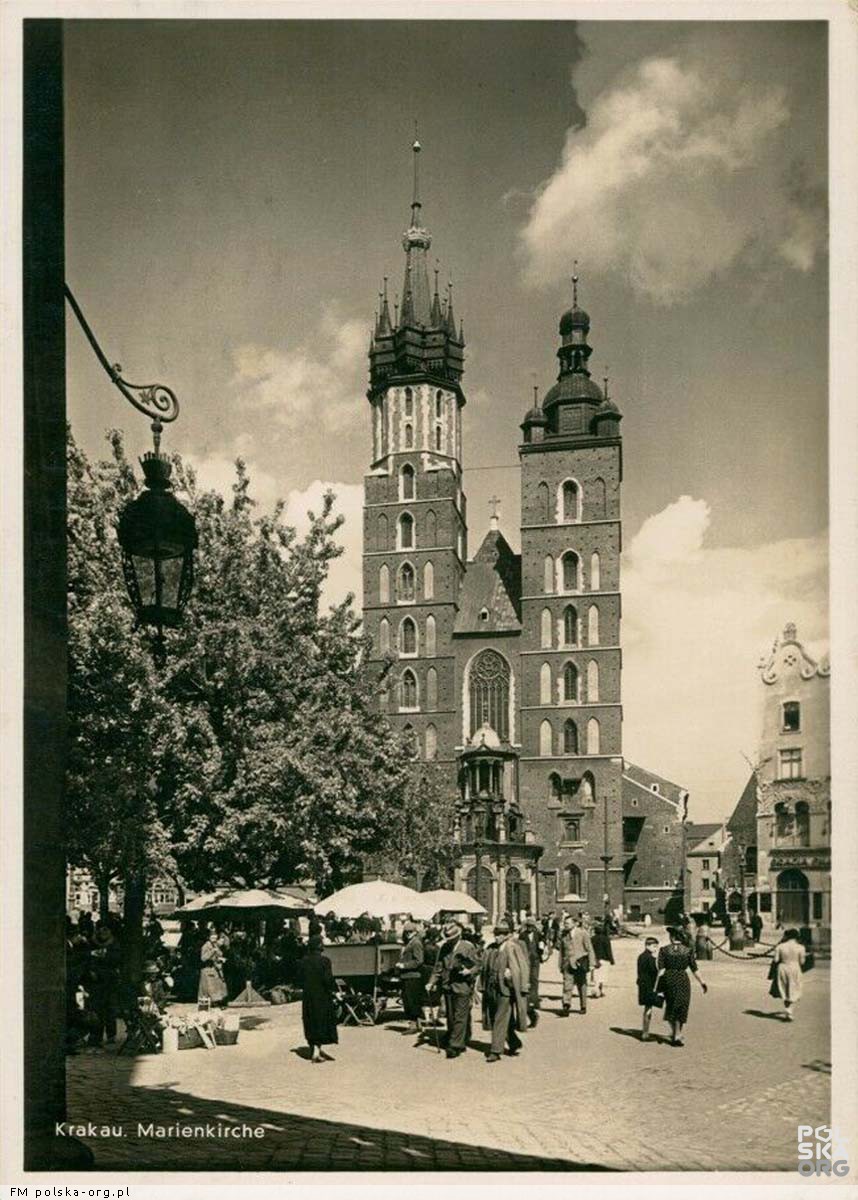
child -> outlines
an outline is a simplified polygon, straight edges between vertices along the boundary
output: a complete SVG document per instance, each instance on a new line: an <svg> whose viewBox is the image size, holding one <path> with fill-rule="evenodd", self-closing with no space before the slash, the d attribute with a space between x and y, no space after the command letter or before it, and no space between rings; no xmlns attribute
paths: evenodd
<svg viewBox="0 0 858 1200"><path fill-rule="evenodd" d="M651 1038L649 1032L654 995L654 989L659 972L657 961L658 940L652 936L645 938L645 946L643 951L637 959L637 974L638 1002L643 1008L643 1019L641 1041L647 1041Z"/></svg>

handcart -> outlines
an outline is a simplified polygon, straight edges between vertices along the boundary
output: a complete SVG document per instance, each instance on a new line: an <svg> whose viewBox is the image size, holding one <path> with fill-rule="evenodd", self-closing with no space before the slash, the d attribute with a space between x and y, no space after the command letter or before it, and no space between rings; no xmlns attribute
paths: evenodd
<svg viewBox="0 0 858 1200"><path fill-rule="evenodd" d="M399 985L394 968L403 947L396 944L351 943L335 944L324 946L324 953L330 960L336 985L335 1000L340 1024L373 1025L377 1022L390 1003L399 998Z"/></svg>

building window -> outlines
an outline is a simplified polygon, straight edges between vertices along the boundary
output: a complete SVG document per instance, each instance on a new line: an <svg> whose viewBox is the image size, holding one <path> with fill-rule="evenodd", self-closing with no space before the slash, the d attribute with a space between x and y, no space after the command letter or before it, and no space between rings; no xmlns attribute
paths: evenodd
<svg viewBox="0 0 858 1200"><path fill-rule="evenodd" d="M782 710L782 732L796 732L800 731L800 706L799 702L793 701L783 703Z"/></svg>
<svg viewBox="0 0 858 1200"><path fill-rule="evenodd" d="M554 592L554 558L550 555L546 555L544 561L544 591L549 594Z"/></svg>
<svg viewBox="0 0 858 1200"><path fill-rule="evenodd" d="M569 864L566 869L565 874L565 878L567 894L577 897L581 895L581 872L577 865L573 864Z"/></svg>
<svg viewBox="0 0 858 1200"><path fill-rule="evenodd" d="M755 875L757 871L757 845L748 845L745 849L745 872L751 875Z"/></svg>
<svg viewBox="0 0 858 1200"><path fill-rule="evenodd" d="M563 614L563 638L565 646L576 646L578 643L578 617L576 608L572 605L567 605Z"/></svg>
<svg viewBox="0 0 858 1200"><path fill-rule="evenodd" d="M599 645L600 638L599 625L599 611L597 606L591 605L588 611L588 644L594 646Z"/></svg>
<svg viewBox="0 0 858 1200"><path fill-rule="evenodd" d="M485 607L480 610L479 616L479 620L484 623L489 621L489 610Z"/></svg>
<svg viewBox="0 0 858 1200"><path fill-rule="evenodd" d="M702 889L709 891L709 877L702 877Z"/></svg>
<svg viewBox="0 0 858 1200"><path fill-rule="evenodd" d="M563 832L564 840L570 842L576 842L580 841L580 822L579 818L565 818L563 822Z"/></svg>
<svg viewBox="0 0 858 1200"><path fill-rule="evenodd" d="M710 871L710 861L707 857L702 860L702 870L706 871Z"/></svg>
<svg viewBox="0 0 858 1200"><path fill-rule="evenodd" d="M573 480L568 480L562 486L561 510L563 523L578 522L580 518L580 491L577 484Z"/></svg>
<svg viewBox="0 0 858 1200"><path fill-rule="evenodd" d="M377 549L382 551L389 549L389 526L388 517L383 513L379 515L377 522Z"/></svg>
<svg viewBox="0 0 858 1200"><path fill-rule="evenodd" d="M389 653L390 647L390 626L387 618L382 618L379 627L379 650L381 654L385 654Z"/></svg>
<svg viewBox="0 0 858 1200"><path fill-rule="evenodd" d="M407 562L401 566L397 579L397 602L408 603L414 602L415 596L415 575L413 566Z"/></svg>
<svg viewBox="0 0 858 1200"><path fill-rule="evenodd" d="M390 583L389 570L387 565L381 565L379 572L379 603L384 604L389 603L390 597Z"/></svg>
<svg viewBox="0 0 858 1200"><path fill-rule="evenodd" d="M775 805L775 836L777 841L781 842L794 836L795 828L794 815L782 801Z"/></svg>
<svg viewBox="0 0 858 1200"><path fill-rule="evenodd" d="M553 734L551 723L546 719L541 723L540 727L539 748L540 756L547 757L552 756L553 748L552 744L553 740L552 734Z"/></svg>
<svg viewBox="0 0 858 1200"><path fill-rule="evenodd" d="M577 703L579 698L578 677L578 672L574 663L565 663L563 677L563 696L564 702L573 703Z"/></svg>
<svg viewBox="0 0 858 1200"><path fill-rule="evenodd" d="M573 720L569 719L564 723L564 754L571 755L578 755L578 733L576 724Z"/></svg>
<svg viewBox="0 0 858 1200"><path fill-rule="evenodd" d="M434 657L436 653L436 621L433 615L429 614L426 620L425 647L425 652L428 657Z"/></svg>
<svg viewBox="0 0 858 1200"><path fill-rule="evenodd" d="M595 703L599 701L599 670L598 665L593 659L588 663L587 672L587 698L589 703Z"/></svg>
<svg viewBox="0 0 858 1200"><path fill-rule="evenodd" d="M552 618L551 611L547 608L543 608L541 616L541 648L551 648L552 642Z"/></svg>
<svg viewBox="0 0 858 1200"><path fill-rule="evenodd" d="M563 590L567 592L579 590L580 562L578 555L572 551L567 551L562 558L562 582Z"/></svg>
<svg viewBox="0 0 858 1200"><path fill-rule="evenodd" d="M404 413L406 417L411 417L413 414L413 393L411 387L406 387L404 394Z"/></svg>
<svg viewBox="0 0 858 1200"><path fill-rule="evenodd" d="M708 913L710 910L710 906L709 901L703 899L702 904L702 911Z"/></svg>
<svg viewBox="0 0 858 1200"><path fill-rule="evenodd" d="M606 487L604 479L599 477L594 480L591 488L588 489L591 502L590 506L592 519L600 519L606 517Z"/></svg>
<svg viewBox="0 0 858 1200"><path fill-rule="evenodd" d="M799 846L810 846L810 838L809 809L807 803L800 801L795 805L795 831L796 841Z"/></svg>
<svg viewBox="0 0 858 1200"><path fill-rule="evenodd" d="M782 749L779 753L779 779L798 779L802 777L802 750L799 748Z"/></svg>
<svg viewBox="0 0 858 1200"><path fill-rule="evenodd" d="M600 557L598 553L594 552L591 557L590 570L590 591L599 591L601 586L600 573Z"/></svg>
<svg viewBox="0 0 858 1200"><path fill-rule="evenodd" d="M633 807L637 807L638 806L638 802L637 798L632 798L631 802L631 806Z"/></svg>
<svg viewBox="0 0 858 1200"><path fill-rule="evenodd" d="M592 718L588 721L587 728L587 753L590 755L596 755L600 754L600 726L598 720Z"/></svg>
<svg viewBox="0 0 858 1200"><path fill-rule="evenodd" d="M434 567L432 561L427 561L424 566L423 575L423 593L425 601L434 599Z"/></svg>
<svg viewBox="0 0 858 1200"><path fill-rule="evenodd" d="M437 673L435 669L430 667L427 672L426 681L426 697L427 707L431 710L437 709Z"/></svg>
<svg viewBox="0 0 858 1200"><path fill-rule="evenodd" d="M427 761L432 761L436 759L437 755L437 732L436 728L432 723L426 726L425 737L425 757Z"/></svg>
<svg viewBox="0 0 858 1200"><path fill-rule="evenodd" d="M550 705L552 702L552 674L550 664L543 663L540 670L540 703L544 705Z"/></svg>
<svg viewBox="0 0 858 1200"><path fill-rule="evenodd" d="M435 414L437 419L441 418L443 414L443 394L439 389L436 393L435 402Z"/></svg>
<svg viewBox="0 0 858 1200"><path fill-rule="evenodd" d="M399 549L410 549L414 547L414 520L410 513L404 513L400 516L399 523Z"/></svg>
<svg viewBox="0 0 858 1200"><path fill-rule="evenodd" d="M409 617L403 620L400 626L400 655L413 656L417 654L417 634L415 622Z"/></svg>
<svg viewBox="0 0 858 1200"><path fill-rule="evenodd" d="M560 778L556 773L552 773L549 777L548 781L549 787L549 793L548 795L549 803L559 804L561 797L561 782Z"/></svg>
<svg viewBox="0 0 858 1200"><path fill-rule="evenodd" d="M550 492L547 483L542 482L538 485L537 492L537 510L536 514L538 523L547 523L549 519Z"/></svg>
<svg viewBox="0 0 858 1200"><path fill-rule="evenodd" d="M401 677L400 686L400 708L404 710L412 710L418 708L418 694L416 677L412 671L406 670Z"/></svg>
<svg viewBox="0 0 858 1200"><path fill-rule="evenodd" d="M435 449L440 452L442 448L442 442L443 434L441 425L436 425L435 430Z"/></svg>
<svg viewBox="0 0 858 1200"><path fill-rule="evenodd" d="M812 919L819 921L823 919L823 892L812 892Z"/></svg>
<svg viewBox="0 0 858 1200"><path fill-rule="evenodd" d="M437 519L434 509L429 509L426 514L425 519L425 544L430 547L437 545Z"/></svg>
<svg viewBox="0 0 858 1200"><path fill-rule="evenodd" d="M404 427L404 449L413 449L413 427L411 423L406 423Z"/></svg>
<svg viewBox="0 0 858 1200"><path fill-rule="evenodd" d="M402 469L400 475L400 494L402 500L409 500L414 499L415 493L415 474L414 469L410 464L406 464Z"/></svg>
<svg viewBox="0 0 858 1200"><path fill-rule="evenodd" d="M509 724L510 668L505 658L494 650L484 650L479 653L471 664L469 675L470 729L471 737L484 724L489 725L503 741L509 741Z"/></svg>

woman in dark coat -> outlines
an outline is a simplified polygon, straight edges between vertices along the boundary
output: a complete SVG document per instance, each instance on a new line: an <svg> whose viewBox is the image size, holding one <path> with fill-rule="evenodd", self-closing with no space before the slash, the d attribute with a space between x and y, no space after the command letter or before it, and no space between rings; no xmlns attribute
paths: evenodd
<svg viewBox="0 0 858 1200"><path fill-rule="evenodd" d="M693 950L684 943L682 929L673 927L668 929L670 944L661 948L658 957L659 980L655 990L665 997L665 1020L671 1025L672 1045L683 1046L682 1030L688 1019L691 988L687 972L690 970L699 983L705 995L708 986L700 979Z"/></svg>
<svg viewBox="0 0 858 1200"><path fill-rule="evenodd" d="M309 938L307 953L299 963L302 992L302 1017L304 1033L313 1062L333 1061L332 1057L322 1053L321 1046L338 1043L334 997L335 986L330 959L322 953L322 938L317 935Z"/></svg>

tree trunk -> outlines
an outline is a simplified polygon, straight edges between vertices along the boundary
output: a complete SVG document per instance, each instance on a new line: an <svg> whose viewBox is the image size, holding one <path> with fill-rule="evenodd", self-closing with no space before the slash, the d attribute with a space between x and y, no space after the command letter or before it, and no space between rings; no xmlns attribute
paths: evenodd
<svg viewBox="0 0 858 1200"><path fill-rule="evenodd" d="M99 901L99 919L102 923L106 921L109 911L110 883L111 883L112 873L108 871L97 872L94 878L98 891Z"/></svg>
<svg viewBox="0 0 858 1200"><path fill-rule="evenodd" d="M137 985L142 980L144 960L144 939L143 924L145 908L146 878L143 872L129 874L125 877L122 950L122 979L124 984Z"/></svg>

